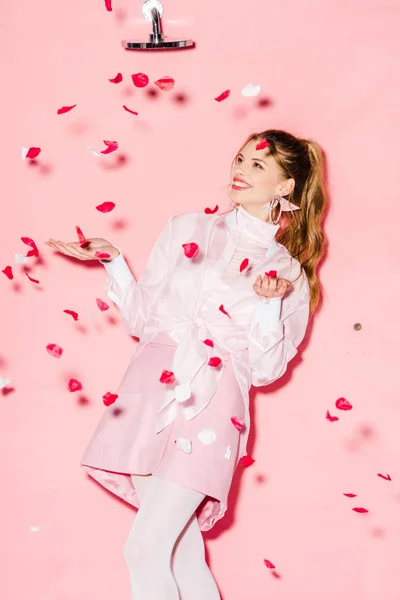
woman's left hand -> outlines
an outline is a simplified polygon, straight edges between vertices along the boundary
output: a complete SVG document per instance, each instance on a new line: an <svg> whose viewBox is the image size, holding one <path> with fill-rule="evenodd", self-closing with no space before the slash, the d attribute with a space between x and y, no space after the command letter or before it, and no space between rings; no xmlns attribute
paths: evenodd
<svg viewBox="0 0 400 600"><path fill-rule="evenodd" d="M293 286L290 281L280 278L264 276L259 275L256 280L255 284L253 285L253 289L257 295L261 298L282 298L285 294L291 290Z"/></svg>

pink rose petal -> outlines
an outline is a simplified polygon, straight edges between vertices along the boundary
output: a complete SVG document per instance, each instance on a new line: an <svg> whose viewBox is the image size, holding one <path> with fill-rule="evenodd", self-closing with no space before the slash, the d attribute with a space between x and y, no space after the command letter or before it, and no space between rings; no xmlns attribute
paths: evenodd
<svg viewBox="0 0 400 600"><path fill-rule="evenodd" d="M125 105L123 105L123 108L128 112L135 115L138 115L138 112L134 111L130 109Z"/></svg>
<svg viewBox="0 0 400 600"><path fill-rule="evenodd" d="M242 272L247 268L249 263L249 259L247 258L245 258L242 262L240 266L240 272Z"/></svg>
<svg viewBox="0 0 400 600"><path fill-rule="evenodd" d="M206 213L204 214L214 214L218 211L219 207L217 204L214 209L211 209L207 207L204 212Z"/></svg>
<svg viewBox="0 0 400 600"><path fill-rule="evenodd" d="M104 302L100 299L96 298L96 302L98 307L100 310L101 311L105 311L109 309L110 308L108 304Z"/></svg>
<svg viewBox="0 0 400 600"><path fill-rule="evenodd" d="M222 313L226 315L230 318L231 318L227 311L225 310L223 305L220 305L219 309Z"/></svg>
<svg viewBox="0 0 400 600"><path fill-rule="evenodd" d="M168 76L164 76L153 83L162 91L167 91L171 90L174 86L175 82L173 78Z"/></svg>
<svg viewBox="0 0 400 600"><path fill-rule="evenodd" d="M136 87L142 88L148 85L149 81L149 79L147 75L143 73L136 73L131 76L133 82Z"/></svg>
<svg viewBox="0 0 400 600"><path fill-rule="evenodd" d="M182 246L184 250L185 256L189 258L194 258L198 255L199 251L199 246L195 243L185 243L187 244L182 244Z"/></svg>
<svg viewBox="0 0 400 600"><path fill-rule="evenodd" d="M109 406L115 402L118 397L118 395L117 394L113 394L110 392L105 393L102 398L105 406Z"/></svg>
<svg viewBox="0 0 400 600"><path fill-rule="evenodd" d="M207 364L210 366L214 367L218 367L221 363L222 362L220 358L218 357L211 357L208 362Z"/></svg>
<svg viewBox="0 0 400 600"><path fill-rule="evenodd" d="M63 312L72 316L75 322L76 321L78 320L78 313L74 311L67 309L63 311Z"/></svg>
<svg viewBox="0 0 400 600"><path fill-rule="evenodd" d="M386 480L391 481L391 478L389 474L388 474L385 476L379 473L377 475L382 478Z"/></svg>
<svg viewBox="0 0 400 600"><path fill-rule="evenodd" d="M82 232L81 228L78 226L76 226L76 230L78 235L78 238L79 242L84 242L86 238L85 237Z"/></svg>
<svg viewBox="0 0 400 600"><path fill-rule="evenodd" d="M263 138L256 146L255 150L260 150L264 149L270 145L266 138Z"/></svg>
<svg viewBox="0 0 400 600"><path fill-rule="evenodd" d="M68 112L77 106L75 105L77 104L70 106L64 106L57 110L57 114L63 114Z"/></svg>
<svg viewBox="0 0 400 600"><path fill-rule="evenodd" d="M21 237L21 240L26 244L30 246L31 246L32 250L29 251L26 256L28 257L33 256L38 257L39 255L39 253L37 247L35 243L31 238L25 237Z"/></svg>
<svg viewBox="0 0 400 600"><path fill-rule="evenodd" d="M123 77L121 73L119 73L113 78L108 80L111 82L117 84L123 81Z"/></svg>
<svg viewBox="0 0 400 600"><path fill-rule="evenodd" d="M107 11L111 12L112 10L112 4L111 0L105 0L105 6Z"/></svg>
<svg viewBox="0 0 400 600"><path fill-rule="evenodd" d="M246 468L252 465L255 461L251 456L247 455L246 455L241 458L241 462L243 467Z"/></svg>
<svg viewBox="0 0 400 600"><path fill-rule="evenodd" d="M172 371L164 370L163 370L159 380L161 383L172 384L175 380L175 376L173 372Z"/></svg>
<svg viewBox="0 0 400 600"><path fill-rule="evenodd" d="M110 201L107 201L95 207L97 210L103 213L107 213L111 211L115 208L115 203Z"/></svg>
<svg viewBox="0 0 400 600"><path fill-rule="evenodd" d="M328 410L327 409L326 418L327 419L332 422L340 420L335 416L331 416Z"/></svg>
<svg viewBox="0 0 400 600"><path fill-rule="evenodd" d="M37 147L30 147L26 155L26 158L33 159L34 159L38 156L41 151L41 148Z"/></svg>
<svg viewBox="0 0 400 600"><path fill-rule="evenodd" d="M28 272L25 272L26 275L31 282L38 284L40 283L40 281L35 279L30 276Z"/></svg>
<svg viewBox="0 0 400 600"><path fill-rule="evenodd" d="M352 498L356 497L358 495L351 493L344 493L343 495L347 497Z"/></svg>
<svg viewBox="0 0 400 600"><path fill-rule="evenodd" d="M276 568L273 564L273 563L266 559L264 559L264 562L265 566L266 566L271 569L275 569Z"/></svg>
<svg viewBox="0 0 400 600"><path fill-rule="evenodd" d="M358 513L366 513L370 512L366 509L362 507L356 507L352 509L354 511Z"/></svg>
<svg viewBox="0 0 400 600"><path fill-rule="evenodd" d="M11 280L14 278L11 266L7 266L2 271L7 277L10 281Z"/></svg>
<svg viewBox="0 0 400 600"><path fill-rule="evenodd" d="M51 355L57 358L60 358L63 352L63 349L59 346L55 344L48 344L46 347L47 352Z"/></svg>
<svg viewBox="0 0 400 600"><path fill-rule="evenodd" d="M229 89L223 92L217 97L214 99L218 102L220 102L227 98L230 94L230 90Z"/></svg>
<svg viewBox="0 0 400 600"><path fill-rule="evenodd" d="M79 391L83 389L83 387L81 383L77 380L72 378L69 381L68 386L68 390L71 392Z"/></svg>
<svg viewBox="0 0 400 600"><path fill-rule="evenodd" d="M335 405L338 409L343 410L350 410L353 408L351 404L344 398L340 398L336 401Z"/></svg>
<svg viewBox="0 0 400 600"><path fill-rule="evenodd" d="M240 417L234 416L230 418L232 423L239 432L240 432L243 427L244 427L244 421Z"/></svg>
<svg viewBox="0 0 400 600"><path fill-rule="evenodd" d="M213 340L207 339L203 341L203 343L211 347L214 347L214 343L211 341Z"/></svg>
<svg viewBox="0 0 400 600"><path fill-rule="evenodd" d="M118 142L114 141L111 141L103 140L107 147L106 149L100 152L100 153L104 155L109 154L117 150L118 148Z"/></svg>
<svg viewBox="0 0 400 600"><path fill-rule="evenodd" d="M110 254L98 251L95 252L95 257L101 259L105 259L110 258L111 255Z"/></svg>

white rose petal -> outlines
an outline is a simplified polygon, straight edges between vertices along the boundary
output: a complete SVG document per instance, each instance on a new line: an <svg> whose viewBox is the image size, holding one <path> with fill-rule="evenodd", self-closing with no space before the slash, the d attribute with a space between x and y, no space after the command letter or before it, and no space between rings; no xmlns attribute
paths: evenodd
<svg viewBox="0 0 400 600"><path fill-rule="evenodd" d="M37 526L30 526L30 531L33 532L37 532L41 529Z"/></svg>
<svg viewBox="0 0 400 600"><path fill-rule="evenodd" d="M25 256L21 254L17 253L14 254L14 259L15 263L20 264L24 264L28 262L28 258Z"/></svg>
<svg viewBox="0 0 400 600"><path fill-rule="evenodd" d="M186 453L191 453L192 449L191 448L191 441L185 438L177 438L176 442L176 446L179 450L180 449Z"/></svg>
<svg viewBox="0 0 400 600"><path fill-rule="evenodd" d="M213 443L216 439L216 434L214 430L210 428L206 428L199 432L199 433L197 437L204 445L209 445Z"/></svg>
<svg viewBox="0 0 400 600"><path fill-rule="evenodd" d="M185 384L178 385L174 388L176 395L176 399L178 403L180 403L184 402L191 397L191 389L189 384L185 383Z"/></svg>
<svg viewBox="0 0 400 600"><path fill-rule="evenodd" d="M21 155L23 160L25 159L29 150L29 148L23 147L21 147Z"/></svg>
<svg viewBox="0 0 400 600"><path fill-rule="evenodd" d="M89 146L88 145L88 149L96 156L101 156L101 153L97 152L96 150Z"/></svg>
<svg viewBox="0 0 400 600"><path fill-rule="evenodd" d="M253 97L257 96L260 92L261 86L259 85L253 85L252 83L248 83L241 91L242 95L245 97Z"/></svg>
<svg viewBox="0 0 400 600"><path fill-rule="evenodd" d="M11 380L6 378L0 377L0 389L2 389L9 385L11 382Z"/></svg>
<svg viewBox="0 0 400 600"><path fill-rule="evenodd" d="M227 446L226 451L224 457L225 458L228 460L230 460L232 452L232 450L230 446Z"/></svg>

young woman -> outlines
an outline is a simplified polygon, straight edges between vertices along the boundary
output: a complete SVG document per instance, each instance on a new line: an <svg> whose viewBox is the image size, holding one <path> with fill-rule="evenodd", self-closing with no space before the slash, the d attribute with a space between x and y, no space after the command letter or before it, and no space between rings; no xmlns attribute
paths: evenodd
<svg viewBox="0 0 400 600"><path fill-rule="evenodd" d="M141 339L119 387L117 400L107 408L82 458L82 467L98 482L139 509L123 551L130 571L133 600L214 600L220 598L217 586L205 560L202 530L209 530L226 512L231 481L239 460L245 456L250 426L248 394L250 386L264 386L278 379L286 370L304 336L310 314L319 302L319 283L315 272L325 244L320 222L326 200L322 151L315 142L299 138L280 130L269 130L249 136L232 164L229 190L233 211L218 215L210 211L184 213L169 219L151 251L143 276L136 282L119 248L104 239L90 238L85 245L49 240L48 244L64 254L83 260L93 260L99 252L109 256L101 260L109 276L106 293L117 305L128 333Z"/></svg>

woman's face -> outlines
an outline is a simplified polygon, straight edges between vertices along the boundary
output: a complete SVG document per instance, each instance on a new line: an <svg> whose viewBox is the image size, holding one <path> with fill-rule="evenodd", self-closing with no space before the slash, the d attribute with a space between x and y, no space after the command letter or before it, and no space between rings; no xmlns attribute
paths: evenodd
<svg viewBox="0 0 400 600"><path fill-rule="evenodd" d="M267 148L260 150L255 149L260 140L250 140L236 157L231 168L229 191L230 199L236 203L241 205L251 214L265 220L270 220L270 212L261 208L272 199L276 195L286 196L294 187L294 179L282 180L277 164Z"/></svg>

